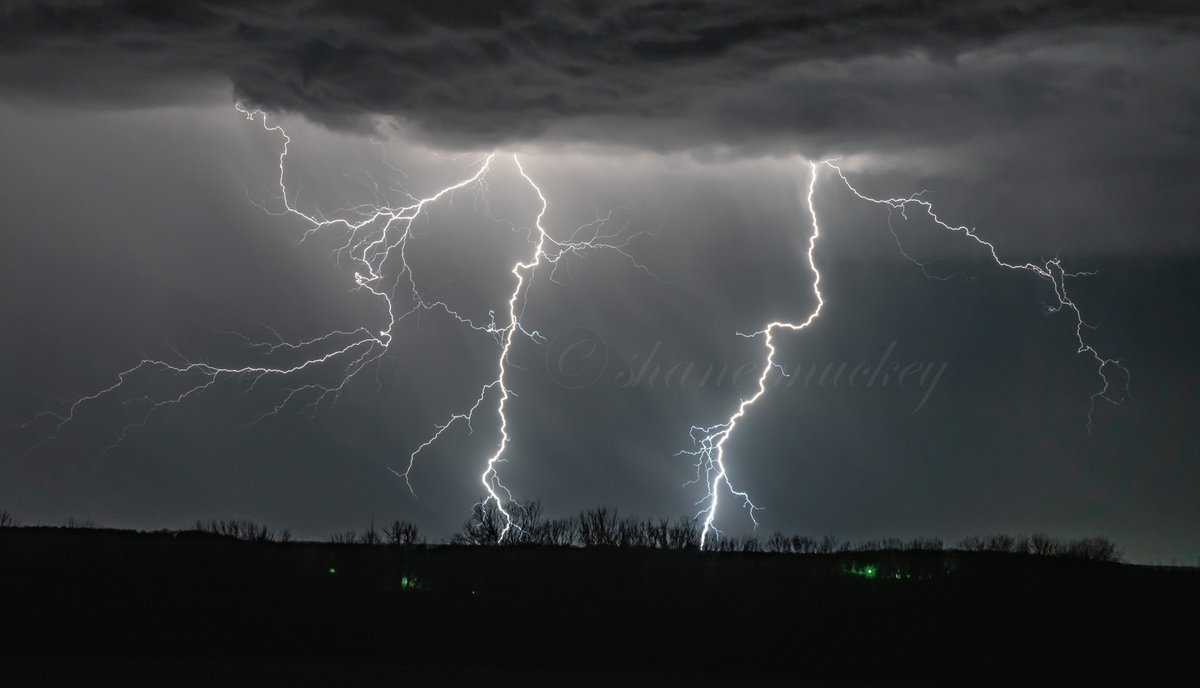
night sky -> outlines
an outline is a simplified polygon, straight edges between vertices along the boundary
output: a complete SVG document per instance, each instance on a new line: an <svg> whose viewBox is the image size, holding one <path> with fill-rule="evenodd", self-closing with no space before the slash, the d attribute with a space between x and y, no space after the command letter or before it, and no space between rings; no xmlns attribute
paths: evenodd
<svg viewBox="0 0 1200 688"><path fill-rule="evenodd" d="M185 527L198 518L249 517L308 538L405 517L438 539L459 528L482 493L478 473L498 440L494 402L418 456L410 490L392 470L495 375L497 341L433 311L401 321L386 355L314 408L305 396L263 419L287 394L284 381L227 380L146 417L147 401L180 395L185 380L146 372L84 406L53 439L53 414L107 387L142 358L242 366L261 359L247 341L298 340L387 323L378 301L354 287L354 266L334 254L344 235L314 234L300 217L277 214L280 137L238 113L234 102L269 112L292 138L285 174L294 204L310 214L427 195L470 175L484 154L500 151L486 184L435 204L416 222L408 259L420 291L478 321L505 320L514 262L527 256L539 202L511 159L514 152L550 202L542 224L559 239L605 214L628 252L589 251L534 274L521 321L546 341L517 337L510 359L509 446L500 475L518 499L540 498L551 516L601 504L648 517L696 513L688 427L722 422L755 387L763 341L736 336L775 318L804 319L816 304L807 260L809 160L836 158L858 190L880 198L925 192L945 220L974 228L1012 262L1060 257L1068 270L1097 272L1067 284L1087 323L1087 340L1131 371L1130 396L1119 405L1099 403L1088 433L1089 398L1103 384L1046 281L996 267L979 245L914 216L889 218L915 266L897 248L886 209L860 201L825 167L812 195L822 230L815 256L826 306L810 330L775 335L784 369L727 445L730 474L758 505L759 535L781 531L856 539L1036 532L1110 536L1133 562L1200 561L1200 431L1197 426L1200 121L1200 9L1190 2L819 2L755 8L739 2L4 2L0 10L0 506L29 523L60 523L70 517L141 529ZM725 498L718 522L727 533L749 533L749 516ZM859 367L878 376L820 375Z"/></svg>

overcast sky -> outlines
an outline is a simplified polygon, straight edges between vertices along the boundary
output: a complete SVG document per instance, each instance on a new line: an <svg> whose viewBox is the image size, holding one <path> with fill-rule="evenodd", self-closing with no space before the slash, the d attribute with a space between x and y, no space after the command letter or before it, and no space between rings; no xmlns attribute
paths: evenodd
<svg viewBox="0 0 1200 688"><path fill-rule="evenodd" d="M818 3L757 9L735 2L417 3L326 2L72 3L15 1L0 7L0 323L0 506L28 522L58 522L72 516L137 528L180 527L199 517L253 517L310 537L401 516L438 538L458 527L480 494L479 470L498 439L493 405L420 456L409 487L389 472L495 374L497 342L436 313L402 321L386 354L313 412L298 402L261 421L286 391L233 378L158 412L106 449L146 412L145 398L179 395L186 380L143 372L88 405L53 441L43 413L108 387L142 358L247 366L260 354L240 337L300 339L387 323L378 301L354 288L354 265L333 255L345 235L323 233L299 242L309 224L277 211L279 137L234 110L235 101L270 112L292 138L285 176L297 207L311 213L430 194L473 173L483 154L502 151L485 182L436 204L417 224L409 259L419 289L479 321L505 317L514 261L526 256L539 202L507 154L516 153L551 204L542 224L560 239L607 212L630 254L594 250L534 276L523 321L547 341L517 340L511 358L510 447L502 478L519 498L541 498L553 515L600 503L648 516L695 512L688 427L722 422L753 389L763 343L736 336L774 318L804 318L815 305L807 260L809 159L837 158L860 191L882 197L925 191L947 220L975 228L1013 262L1060 256L1067 268L1098 273L1069 283L1097 349L1129 366L1132 400L1099 406L1089 435L1088 399L1101 383L1044 281L995 268L977 245L916 219L890 218L910 255L927 263L928 278L898 251L886 211L857 199L825 168L812 195L822 232L816 253L826 309L810 331L775 336L789 379L778 378L729 443L730 472L760 507L761 529L858 538L1017 532L1110 536L1136 561L1200 560L1200 477L1195 358L1200 156L1200 22L1194 3ZM844 365L913 373L820 383L819 371ZM748 518L725 501L719 522L732 533L747 532Z"/></svg>

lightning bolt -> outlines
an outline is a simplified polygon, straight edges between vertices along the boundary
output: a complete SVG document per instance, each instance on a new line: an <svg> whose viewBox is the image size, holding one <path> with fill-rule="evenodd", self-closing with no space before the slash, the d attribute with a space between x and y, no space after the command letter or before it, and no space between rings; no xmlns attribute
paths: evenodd
<svg viewBox="0 0 1200 688"><path fill-rule="evenodd" d="M503 540L515 525L507 506L513 498L499 479L498 465L504 462L511 435L508 402L515 394L509 382L510 356L518 334L539 343L545 340L536 330L526 328L521 320L537 268L551 264L550 281L564 258L602 248L616 253L647 275L658 278L626 250L634 239L654 232L628 233L629 224L619 225L611 212L577 228L567 240L554 240L542 225L550 203L516 155L511 156L518 172L541 203L530 236L532 250L528 258L515 262L510 271L516 281L506 300L507 323L497 324L494 310L488 322L475 322L443 301L424 298L408 255L414 224L436 202L452 199L456 192L471 190L484 197L497 155L495 151L474 162L472 174L430 195L419 198L402 189L406 201L401 204L359 204L337 211L332 218L319 211L301 211L287 185L286 162L292 140L282 126L270 122L266 113L236 105L237 112L282 140L278 161L279 207L258 206L269 214L294 216L307 225L300 242L319 232L342 231L345 241L333 251L336 259L348 258L355 267L354 285L379 302L385 315L380 326L330 331L313 338L286 341L273 330L275 342L256 341L240 333L231 333L268 360L282 355L293 358L288 365L221 366L190 360L177 352L178 361L146 359L119 373L114 384L70 402L63 413L47 412L24 424L26 428L42 419L51 418L51 431L28 450L57 438L85 405L115 394L141 372L159 371L184 381L182 392L159 396L146 395L125 400L124 406L136 400L149 405L141 418L123 427L104 454L120 445L132 430L146 425L155 412L196 397L223 380L248 382L247 393L268 377L287 380L305 373L324 372L330 379L282 386L282 396L256 422L305 400L301 410L315 412L327 397L335 402L352 379L389 352L398 323L417 313L441 311L467 328L491 336L500 345L496 378L483 385L471 407L435 427L435 433L412 452L405 472L387 469L404 479L412 492L410 476L418 454L435 443L453 424L470 421L492 392L496 392L499 442L487 459L480 479L487 493L483 505L493 500L504 523L499 539ZM516 231L524 228L492 216L485 208L485 216ZM384 267L394 262L398 267L395 279L388 281ZM403 290L409 302L401 309L397 308L396 291Z"/></svg>
<svg viewBox="0 0 1200 688"><path fill-rule="evenodd" d="M346 243L335 251L338 256L347 255L356 264L355 286L381 301L387 320L380 328L360 327L352 331L334 330L310 339L273 343L251 342L251 348L265 348L268 358L283 351L297 356L290 365L219 366L206 362L191 361L178 354L180 361L145 359L118 374L115 384L74 401L63 414L48 413L54 420L51 433L37 444L57 438L83 405L113 394L134 375L145 370L158 370L196 381L182 393L169 398L141 397L150 407L139 421L126 426L105 453L122 443L130 430L145 425L154 412L200 394L222 379L249 380L248 392L266 377L287 378L323 367L341 371L328 382L312 382L288 388L282 399L259 419L278 413L302 395L311 394L305 409L315 410L330 394L335 400L353 378L388 351L396 324L414 313L439 309L474 330L494 334L498 332L493 323L479 324L465 317L441 301L427 301L421 295L407 257L407 245L412 236L412 225L430 205L467 187L479 187L490 167L495 154L483 158L472 175L427 197L416 199L406 205L374 207L356 206L350 209L358 219L324 217L321 213L308 214L298 208L289 197L284 166L292 140L281 125L270 123L265 112L248 110L239 105L234 106L249 120L259 120L265 130L279 134L283 142L278 160L281 209L268 213L298 216L310 225L300 241L319 231L339 228L346 233ZM397 282L406 275L413 306L398 315L392 293L384 283L383 265L395 254L401 265Z"/></svg>
<svg viewBox="0 0 1200 688"><path fill-rule="evenodd" d="M496 378L482 386L472 405L464 411L451 414L445 422L435 426L435 432L411 453L407 468L402 472L392 471L408 482L418 455L434 443L453 425L460 422L470 427L474 416L492 390L497 390L500 440L493 453L487 458L485 468L480 478L487 494L480 506L493 502L503 523L497 539L502 542L513 528L519 528L505 505L512 500L511 492L499 481L498 464L505 462L504 454L510 442L509 421L506 412L509 399L514 396L506 380L515 334L519 331L538 341L543 341L541 335L524 327L521 322L529 287L536 269L544 265L557 266L566 255L578 255L588 250L603 248L613 250L627 259L635 267L658 280L656 275L625 251L629 239L613 242L620 232L605 234L595 230L590 240L578 240L580 232L608 224L611 214L579 228L565 241L555 240L541 224L550 204L541 189L524 168L518 156L514 155L513 160L520 175L537 196L540 204L531 234L536 237L531 255L526 260L517 262L510 270L516 281L507 303L509 324L503 329L504 337L498 360Z"/></svg>
<svg viewBox="0 0 1200 688"><path fill-rule="evenodd" d="M817 177L817 163L810 163L810 176L806 200L812 222L812 233L809 240L807 258L813 277L812 289L818 304L804 320L797 322L775 321L767 323L762 329L751 333L737 332L739 336L750 338L762 337L767 352L754 395L741 400L735 412L724 423L708 426L692 426L689 434L697 448L693 450L683 450L679 454L697 457L696 478L685 485L703 481L707 486L707 494L697 503L706 505L696 516L703 519L700 547L703 551L710 532L715 532L714 521L717 514L722 484L735 497L739 498L755 526L759 524L753 513L759 508L754 504L746 491L737 489L730 480L725 461L725 446L741 419L745 416L749 408L765 395L767 382L772 369L783 370L775 360L776 350L772 335L778 330L799 331L808 328L819 316L825 303L820 290L820 273L815 264L815 247L820 234L819 224L813 203L813 198Z"/></svg>
<svg viewBox="0 0 1200 688"><path fill-rule="evenodd" d="M722 423L708 426L692 426L688 433L695 448L677 453L694 457L696 474L685 486L703 482L707 491L696 504L702 507L695 517L703 523L699 548L703 550L710 534L721 534L714 525L722 492L726 490L740 501L756 529L759 524L754 514L758 509L746 491L735 487L729 476L725 447L740 421L745 417L749 409L765 395L767 383L773 369L787 375L775 359L776 351L773 335L780 330L799 331L808 328L819 316L825 304L820 288L820 273L815 263L814 252L821 231L813 199L820 165L832 169L848 190L861 200L889 208L888 227L902 255L920 268L924 276L936 279L949 279L930 274L926 265L906 251L892 223L892 213L897 212L907 221L910 208L922 212L941 229L967 236L978 245L984 247L996 265L1009 270L1029 272L1051 284L1058 302L1047 309L1054 314L1066 310L1073 316L1077 353L1089 356L1095 364L1101 387L1090 396L1086 427L1090 434L1098 400L1117 405L1129 396L1130 372L1119 360L1102 355L1084 336L1084 331L1091 328L1084 319L1080 308L1067 294L1067 279L1089 275L1095 272L1066 272L1059 258L1046 260L1039 264L1034 262L1014 263L1002 259L995 245L978 235L974 228L947 223L936 212L931 202L922 198L923 192L906 197L878 199L865 195L854 187L834 159L808 163L810 173L806 199L812 225L806 258L814 276L812 286L817 306L800 322L773 321L752 333L737 332L738 336L763 339L766 355L755 393L741 400L732 415ZM1112 378L1119 370L1119 378ZM1112 395L1118 389L1120 396Z"/></svg>
<svg viewBox="0 0 1200 688"><path fill-rule="evenodd" d="M1094 271L1066 272L1058 257L1037 263L1031 262L1013 263L1001 258L995 245L979 235L975 228L947 223L936 213L932 203L915 194L909 197L879 199L867 196L854 187L833 159L821 163L835 171L847 188L859 199L889 208L889 225L892 211L899 211L904 220L908 219L908 211L912 206L924 213L934 224L946 231L967 236L976 244L986 249L993 262L998 266L1009 270L1028 272L1050 283L1058 303L1047 308L1051 314L1066 310L1072 315L1078 354L1087 354L1093 361L1102 386L1090 396L1086 427L1090 434L1097 402L1103 401L1116 406L1129 396L1130 371L1117 359L1102 355L1084 336L1085 329L1095 329L1085 321L1079 307L1067 294L1067 279L1096 275ZM906 258L925 269L925 265L908 255L900 246ZM1120 396L1115 398L1112 394L1114 387L1118 388ZM1119 377L1115 382L1110 376L1119 371Z"/></svg>

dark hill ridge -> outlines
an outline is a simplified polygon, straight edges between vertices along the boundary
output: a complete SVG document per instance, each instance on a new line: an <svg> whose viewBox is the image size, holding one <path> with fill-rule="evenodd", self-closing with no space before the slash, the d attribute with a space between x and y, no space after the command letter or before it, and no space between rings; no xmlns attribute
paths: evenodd
<svg viewBox="0 0 1200 688"><path fill-rule="evenodd" d="M40 677L57 667L152 661L172 666L219 665L286 668L316 662L334 672L367 665L383 673L408 667L427 678L451 672L485 672L495 667L512 681L536 671L586 675L828 680L917 681L979 678L1144 678L1183 672L1200 639L1200 571L989 552L888 551L823 554L715 553L627 548L342 545L310 543L249 542L210 534L45 528L0 528L0 586L4 596L2 666L18 672L37 656Z"/></svg>

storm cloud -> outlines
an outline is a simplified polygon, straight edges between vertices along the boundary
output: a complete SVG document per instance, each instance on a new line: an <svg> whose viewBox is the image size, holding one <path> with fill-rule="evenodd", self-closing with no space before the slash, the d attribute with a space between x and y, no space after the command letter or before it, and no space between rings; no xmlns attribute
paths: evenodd
<svg viewBox="0 0 1200 688"><path fill-rule="evenodd" d="M159 3L134 0L122 2L15 2L0 11L0 88L8 97L103 107L194 102L217 89L264 110L295 113L335 128L369 129L390 123L445 148L481 147L536 140L627 144L644 149L711 148L735 153L796 150L812 155L944 147L1030 128L1060 137L1087 115L1092 122L1080 138L1107 133L1105 121L1138 119L1160 135L1141 138L1139 149L1154 155L1196 142L1182 127L1195 117L1200 92L1162 78L1200 61L1196 40L1200 9L1190 2L896 2L747 3L728 1L505 2L337 2L327 1Z"/></svg>

